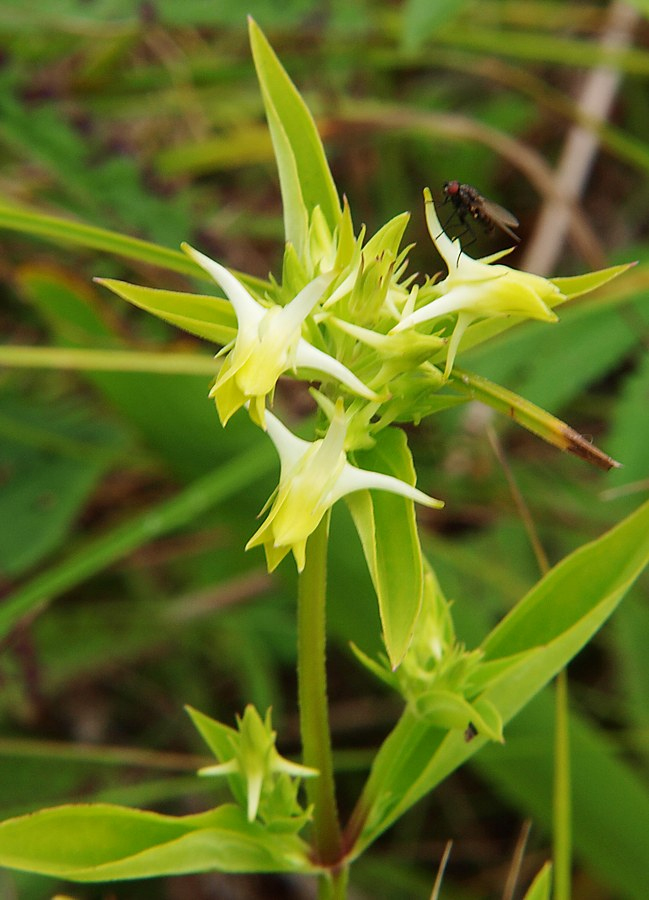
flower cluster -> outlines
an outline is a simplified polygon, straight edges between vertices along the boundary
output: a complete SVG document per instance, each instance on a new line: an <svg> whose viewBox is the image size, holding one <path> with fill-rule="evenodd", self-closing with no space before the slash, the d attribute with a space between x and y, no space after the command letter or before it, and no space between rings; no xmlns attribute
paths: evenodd
<svg viewBox="0 0 649 900"><path fill-rule="evenodd" d="M432 239L449 272L443 280L425 279L422 285L406 274L408 249L399 248L409 215L398 215L368 240L355 233L349 208L345 202L332 232L318 206L313 210L300 254L290 242L286 247L281 284L271 280L264 291L254 290L221 264L185 244L182 249L222 288L237 319L234 336L217 355L222 361L211 392L223 426L243 407L274 443L281 461L281 477L266 519L247 546L263 545L271 571L291 551L300 570L304 567L306 542L329 508L344 495L367 490L389 491L433 508L444 504L392 475L364 470L354 464L354 453L373 446L381 430L394 422L417 422L435 408L430 399L448 381L462 337L479 320L504 316L555 321L552 307L566 298L552 282L496 263L501 254L482 260L472 259L443 232L428 188L425 192L427 225ZM321 413L320 437L310 443L297 437L270 412L278 379L285 374L320 383L315 395ZM143 289L105 280L104 284L142 306ZM197 334L227 332L215 309L212 321L192 325ZM183 294L176 294L177 311L158 314L182 324L191 321L181 307Z"/></svg>

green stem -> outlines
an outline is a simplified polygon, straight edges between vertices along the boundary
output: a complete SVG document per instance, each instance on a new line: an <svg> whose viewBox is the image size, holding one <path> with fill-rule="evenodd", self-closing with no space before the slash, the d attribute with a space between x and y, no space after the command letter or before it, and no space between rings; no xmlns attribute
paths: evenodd
<svg viewBox="0 0 649 900"><path fill-rule="evenodd" d="M325 626L326 576L329 515L327 514L307 542L306 563L299 579L298 600L298 687L304 764L319 770L319 777L306 780L307 797L313 808L314 846L318 863L334 865L341 859L342 849L341 834L336 804L330 732L329 728L326 678L326 630ZM327 889L322 880L321 890L328 890L325 896L342 897L339 893L331 894L333 883L327 879Z"/></svg>
<svg viewBox="0 0 649 900"><path fill-rule="evenodd" d="M347 896L348 874L349 870L347 866L332 873L331 878L322 878L319 887L318 900L346 900Z"/></svg>

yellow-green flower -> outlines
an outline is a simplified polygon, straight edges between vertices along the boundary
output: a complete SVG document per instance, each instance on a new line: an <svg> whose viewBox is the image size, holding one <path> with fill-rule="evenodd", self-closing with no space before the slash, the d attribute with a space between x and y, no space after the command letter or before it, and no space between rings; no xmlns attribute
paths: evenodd
<svg viewBox="0 0 649 900"><path fill-rule="evenodd" d="M188 255L211 275L224 291L232 304L237 318L238 330L233 346L224 349L228 354L210 394L215 400L221 421L224 425L235 412L247 403L253 421L265 428L266 397L272 398L277 379L285 372L302 368L318 372L337 380L351 391L367 399L376 400L378 396L339 361L318 349L301 337L302 324L320 300L334 278L334 273L320 275L307 284L287 306L274 305L266 307L259 303L229 270L184 243L183 248Z"/></svg>
<svg viewBox="0 0 649 900"><path fill-rule="evenodd" d="M451 315L458 316L448 347L445 372L445 378L450 373L460 341L467 327L476 320L496 316L517 316L553 322L558 318L550 307L564 298L555 284L539 276L515 270L503 265L488 264L494 259L500 258L501 254L476 261L462 251L459 240L451 240L444 232L437 216L430 191L426 188L425 195L427 228L448 269L447 278L431 287L436 298L404 316L392 330L392 334Z"/></svg>
<svg viewBox="0 0 649 900"><path fill-rule="evenodd" d="M317 527L328 509L344 495L363 489L374 489L391 491L427 506L439 508L444 505L442 501L432 498L409 484L389 475L357 468L347 461L345 447L348 422L341 400L337 402L330 425L324 438L311 442L303 440L292 433L272 413L266 412L267 431L280 455L281 471L279 485L268 516L263 524L247 544L246 549L262 544L265 549L269 571L273 570L289 552L293 553L299 572L304 568L307 539Z"/></svg>
<svg viewBox="0 0 649 900"><path fill-rule="evenodd" d="M209 725L227 734L232 756L225 761L199 769L200 776L219 776L240 775L246 783L247 807L247 819L252 822L257 816L263 788L276 777L284 775L293 778L313 777L318 775L317 770L292 762L281 756L276 748L276 733L271 726L271 713L269 709L263 721L253 705L247 705L242 718L237 716L238 731L207 720Z"/></svg>

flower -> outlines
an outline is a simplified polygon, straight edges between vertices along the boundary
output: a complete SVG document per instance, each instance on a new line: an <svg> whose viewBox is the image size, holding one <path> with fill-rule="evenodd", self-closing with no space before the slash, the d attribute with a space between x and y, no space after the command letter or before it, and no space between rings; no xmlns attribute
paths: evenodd
<svg viewBox="0 0 649 900"><path fill-rule="evenodd" d="M225 425L231 416L245 404L249 404L250 415L257 424L265 429L265 404L267 395L272 399L276 381L286 370L308 369L336 379L350 390L367 399L376 400L378 396L339 361L318 349L301 337L302 323L312 311L334 279L334 273L319 275L307 284L286 306L274 305L267 307L260 304L232 273L218 263L184 243L184 251L210 274L223 290L232 304L237 318L238 330L233 344L222 351L228 354L210 394L215 400L221 421Z"/></svg>
<svg viewBox="0 0 649 900"><path fill-rule="evenodd" d="M223 762L201 768L197 774L204 776L239 776L246 785L247 821L252 821L257 817L264 787L265 793L271 794L274 781L278 778L296 778L313 777L319 774L317 770L290 761L281 756L276 748L276 732L272 729L270 708L263 721L255 708L250 704L246 707L242 717L237 716L238 732L213 720L195 710L189 709L192 718L206 740L219 756L228 756ZM228 750L223 753L224 746Z"/></svg>
<svg viewBox="0 0 649 900"><path fill-rule="evenodd" d="M267 431L280 456L281 469L279 485L266 520L247 544L246 549L262 544L265 549L269 571L273 570L289 552L293 553L299 572L304 568L307 539L317 527L328 509L344 495L360 490L369 489L388 490L430 507L441 508L444 504L394 476L358 468L347 462L345 448L348 420L340 398L335 407L330 425L324 438L311 442L303 440L292 433L271 413L266 413Z"/></svg>
<svg viewBox="0 0 649 900"><path fill-rule="evenodd" d="M448 270L447 278L431 286L430 290L436 298L404 316L390 332L395 334L419 324L455 314L457 319L448 347L445 371L445 378L450 373L461 338L469 325L476 320L482 318L513 315L551 322L557 321L557 317L550 307L564 298L558 287L540 276L489 263L505 254L500 253L482 260L475 260L462 251L458 240L451 240L444 232L437 216L429 188L424 190L428 231Z"/></svg>

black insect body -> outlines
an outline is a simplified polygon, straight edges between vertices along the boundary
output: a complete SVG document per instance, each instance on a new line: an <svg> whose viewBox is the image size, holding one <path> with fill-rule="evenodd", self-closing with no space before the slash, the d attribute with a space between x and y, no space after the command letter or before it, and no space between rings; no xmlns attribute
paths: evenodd
<svg viewBox="0 0 649 900"><path fill-rule="evenodd" d="M480 223L485 230L493 231L494 227L498 227L518 243L520 239L511 229L519 226L519 222L513 214L497 204L485 198L473 186L455 181L444 182L443 190L445 197L444 203L450 201L454 208L454 213L466 230L462 234L470 231L474 242L475 236L471 227L471 220Z"/></svg>

